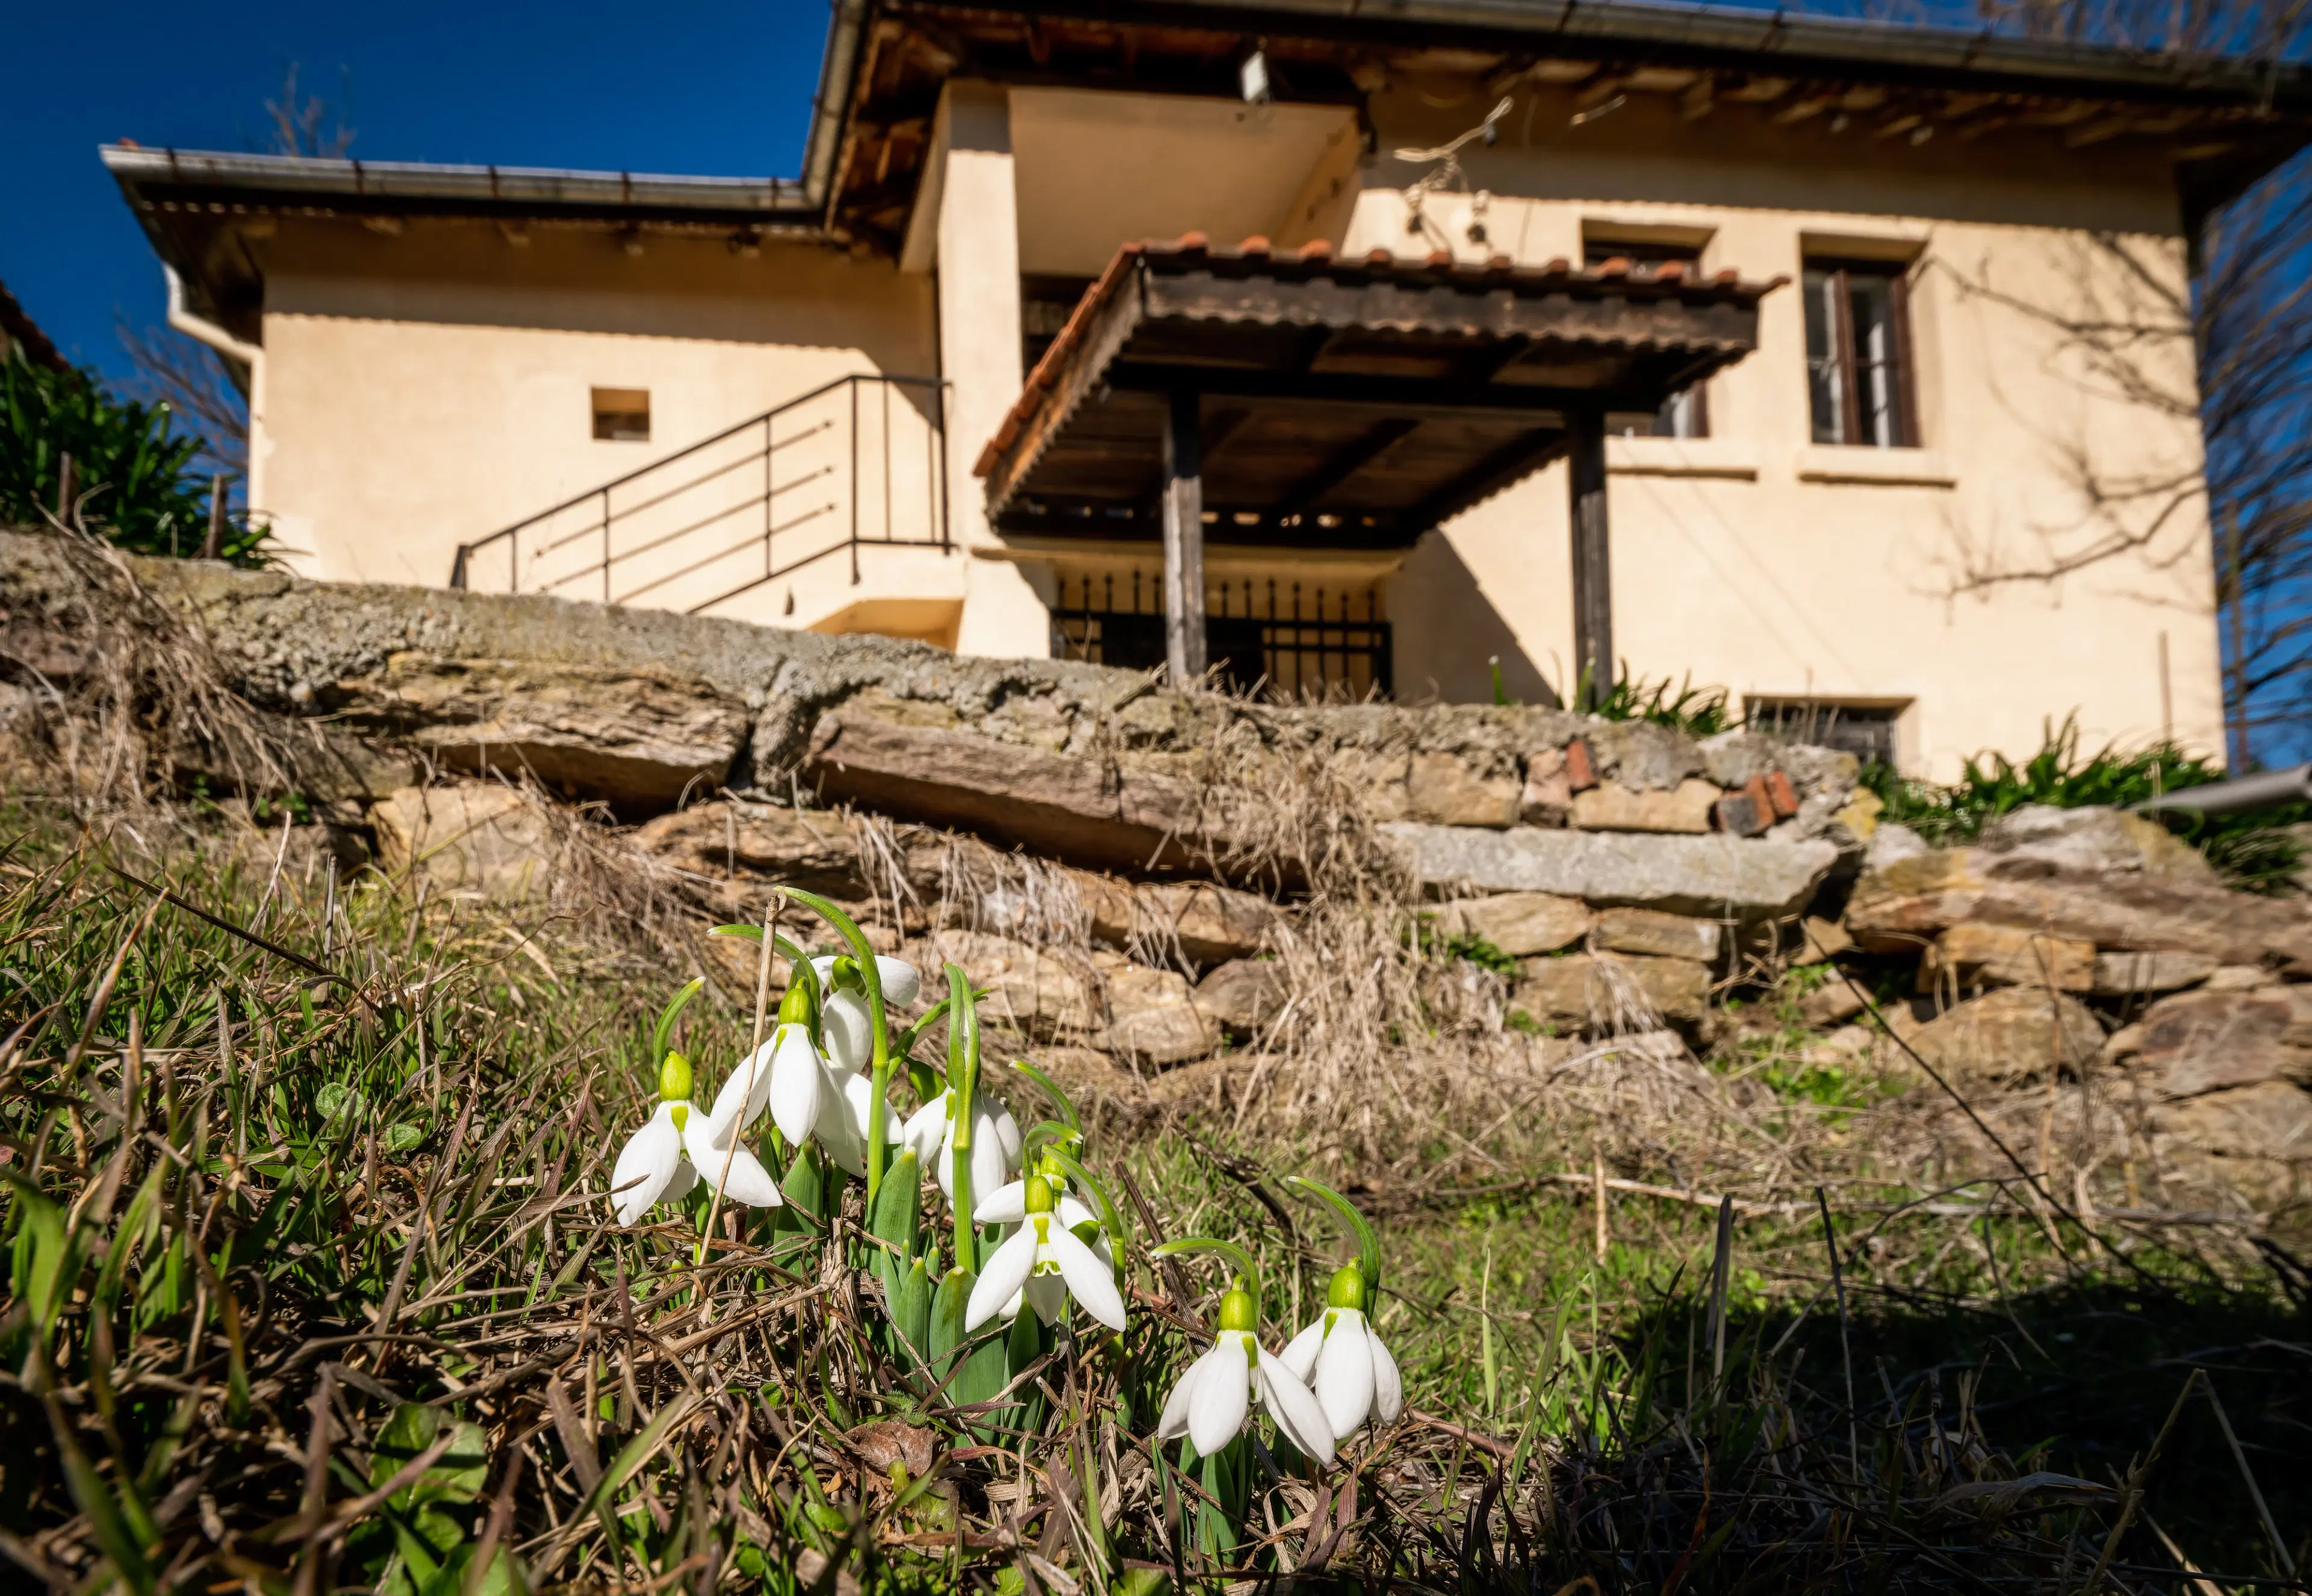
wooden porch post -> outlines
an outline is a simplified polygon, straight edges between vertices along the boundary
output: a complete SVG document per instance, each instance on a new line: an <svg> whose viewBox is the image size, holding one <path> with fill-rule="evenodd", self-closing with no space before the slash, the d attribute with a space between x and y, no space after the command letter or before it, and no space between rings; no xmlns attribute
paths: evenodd
<svg viewBox="0 0 2312 1596"><path fill-rule="evenodd" d="M1611 565L1605 451L1605 418L1602 410L1586 409L1567 414L1572 585L1577 708L1590 709L1611 692L1616 678L1612 631Z"/></svg>
<svg viewBox="0 0 2312 1596"><path fill-rule="evenodd" d="M1167 667L1174 685L1182 687L1202 676L1207 664L1203 530L1202 455L1199 396L1195 390L1174 390L1169 394L1163 443L1162 526Z"/></svg>

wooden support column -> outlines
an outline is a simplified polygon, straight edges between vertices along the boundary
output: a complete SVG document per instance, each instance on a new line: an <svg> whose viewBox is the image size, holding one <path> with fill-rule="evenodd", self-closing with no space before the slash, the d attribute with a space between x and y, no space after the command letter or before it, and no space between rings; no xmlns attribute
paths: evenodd
<svg viewBox="0 0 2312 1596"><path fill-rule="evenodd" d="M1167 666L1172 683L1183 686L1202 677L1207 663L1203 523L1202 452L1199 396L1195 390L1175 390L1169 393L1163 444L1162 525Z"/></svg>
<svg viewBox="0 0 2312 1596"><path fill-rule="evenodd" d="M1611 693L1616 670L1612 629L1611 567L1604 415L1600 409L1570 410L1567 417L1575 670L1578 708L1588 709Z"/></svg>

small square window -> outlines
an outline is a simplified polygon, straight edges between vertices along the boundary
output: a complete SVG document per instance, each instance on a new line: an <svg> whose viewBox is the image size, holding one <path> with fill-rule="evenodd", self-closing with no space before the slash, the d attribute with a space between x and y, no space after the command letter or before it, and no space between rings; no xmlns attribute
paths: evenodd
<svg viewBox="0 0 2312 1596"><path fill-rule="evenodd" d="M650 395L647 390L594 387L591 390L592 435L596 440L649 443L651 433Z"/></svg>

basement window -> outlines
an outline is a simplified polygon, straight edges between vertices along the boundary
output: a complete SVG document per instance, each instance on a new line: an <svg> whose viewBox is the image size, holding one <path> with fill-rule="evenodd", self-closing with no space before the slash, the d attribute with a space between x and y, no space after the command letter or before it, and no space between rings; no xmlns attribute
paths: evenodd
<svg viewBox="0 0 2312 1596"><path fill-rule="evenodd" d="M1865 766L1878 765L1893 770L1897 765L1897 727L1907 703L1853 702L1817 698L1752 698L1747 704L1749 728L1791 741L1851 753Z"/></svg>
<svg viewBox="0 0 2312 1596"><path fill-rule="evenodd" d="M592 435L595 440L649 443L651 434L650 394L646 389L593 388L591 391Z"/></svg>

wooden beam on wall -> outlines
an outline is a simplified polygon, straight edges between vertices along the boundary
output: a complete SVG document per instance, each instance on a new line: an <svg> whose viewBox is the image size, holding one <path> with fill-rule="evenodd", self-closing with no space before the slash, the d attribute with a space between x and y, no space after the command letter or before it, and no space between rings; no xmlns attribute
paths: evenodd
<svg viewBox="0 0 2312 1596"><path fill-rule="evenodd" d="M1616 677L1612 620L1611 568L1604 412L1591 408L1567 416L1574 628L1575 708L1590 708L1610 693Z"/></svg>
<svg viewBox="0 0 2312 1596"><path fill-rule="evenodd" d="M1184 687L1203 676L1207 662L1204 563L1202 449L1199 395L1193 390L1174 390L1169 397L1163 443L1162 539L1164 574L1166 656L1169 675L1175 687Z"/></svg>

